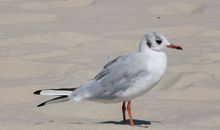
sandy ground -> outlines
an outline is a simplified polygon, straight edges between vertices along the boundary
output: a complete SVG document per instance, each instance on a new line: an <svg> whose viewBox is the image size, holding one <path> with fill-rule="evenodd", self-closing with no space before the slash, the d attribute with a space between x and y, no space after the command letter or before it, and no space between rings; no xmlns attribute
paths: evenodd
<svg viewBox="0 0 220 130"><path fill-rule="evenodd" d="M133 112L136 123L145 125L151 123L148 128L150 130L220 130L220 73L220 19L219 15L220 9L220 2L217 0L179 0L178 2L174 0L162 0L158 1L150 0L127 0L121 1L105 0L0 0L0 99L0 129L45 130L51 129L58 130L65 129L84 130L93 129L97 130L128 129L145 129L140 127L132 127L120 124L121 118L121 104L105 104L89 102L75 103L70 102L66 103L51 105L37 109L36 105L49 98L32 95L32 92L38 89L47 88L76 87L87 80L95 76L105 63L118 55L136 51L138 46L139 39L145 32L156 31L162 33L171 41L183 46L184 51L179 51L170 49L166 51L169 59L167 73L160 83L151 91L143 96L138 98L133 101Z"/></svg>

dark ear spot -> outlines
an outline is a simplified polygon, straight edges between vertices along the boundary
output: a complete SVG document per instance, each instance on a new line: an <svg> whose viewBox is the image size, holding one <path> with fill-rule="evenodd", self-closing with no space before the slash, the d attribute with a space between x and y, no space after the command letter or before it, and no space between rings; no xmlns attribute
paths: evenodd
<svg viewBox="0 0 220 130"><path fill-rule="evenodd" d="M148 40L147 39L147 43L146 43L150 49L152 46L151 42Z"/></svg>

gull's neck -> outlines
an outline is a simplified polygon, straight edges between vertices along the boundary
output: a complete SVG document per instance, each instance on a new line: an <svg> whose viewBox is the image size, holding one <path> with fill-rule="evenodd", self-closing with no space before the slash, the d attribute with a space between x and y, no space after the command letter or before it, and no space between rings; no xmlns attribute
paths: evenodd
<svg viewBox="0 0 220 130"><path fill-rule="evenodd" d="M139 47L139 52L149 53L153 52L151 53L157 53L162 51L160 51L154 50L148 47L145 42L140 42Z"/></svg>
<svg viewBox="0 0 220 130"><path fill-rule="evenodd" d="M165 53L166 52L153 50L152 49L145 45L145 42L144 44L140 44L139 48L139 52L141 52L145 56L147 61L151 63L153 66L151 68L152 73L156 75L155 77L157 77L160 78L155 80L159 80L165 72L167 65L167 57Z"/></svg>
<svg viewBox="0 0 220 130"><path fill-rule="evenodd" d="M146 43L143 41L142 40L139 44L139 52L145 52L153 50L151 49L147 46L146 47Z"/></svg>
<svg viewBox="0 0 220 130"><path fill-rule="evenodd" d="M140 52L144 53L153 58L154 56L156 60L158 57L165 58L166 60L166 56L165 52L161 51L157 51L152 49L147 46L145 42L140 42L139 47L139 52Z"/></svg>

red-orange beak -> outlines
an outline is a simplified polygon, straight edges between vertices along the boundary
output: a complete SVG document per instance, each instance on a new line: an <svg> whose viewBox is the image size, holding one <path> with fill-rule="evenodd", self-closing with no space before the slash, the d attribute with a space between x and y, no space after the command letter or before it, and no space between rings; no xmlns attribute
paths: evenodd
<svg viewBox="0 0 220 130"><path fill-rule="evenodd" d="M183 50L183 48L179 46L174 44L167 45L168 48L175 48L173 49Z"/></svg>

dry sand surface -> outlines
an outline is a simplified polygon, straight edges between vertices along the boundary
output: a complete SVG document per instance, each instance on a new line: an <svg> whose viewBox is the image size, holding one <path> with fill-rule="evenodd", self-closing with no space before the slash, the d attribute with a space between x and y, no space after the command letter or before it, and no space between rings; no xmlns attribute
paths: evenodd
<svg viewBox="0 0 220 130"><path fill-rule="evenodd" d="M32 92L38 89L47 88L76 87L87 80L95 76L105 63L118 55L136 51L138 46L139 39L145 32L156 31L162 33L172 42L175 42L184 47L183 51L168 49L166 51L168 55L168 68L166 74L160 83L148 93L143 96L138 98L133 101L133 112L136 123L143 124L151 123L147 129L154 130L220 130L220 124L220 18L219 14L220 10L220 4L219 0L162 0L158 1L152 0L104 0L0 0L0 103L0 129L45 130L60 130L64 129L79 130L90 130L88 129L101 130L146 129L139 127L131 127L128 125L121 125L121 104L105 104L89 102L76 103L70 102L46 106L38 109L36 105L49 98L41 97L33 95Z"/></svg>

